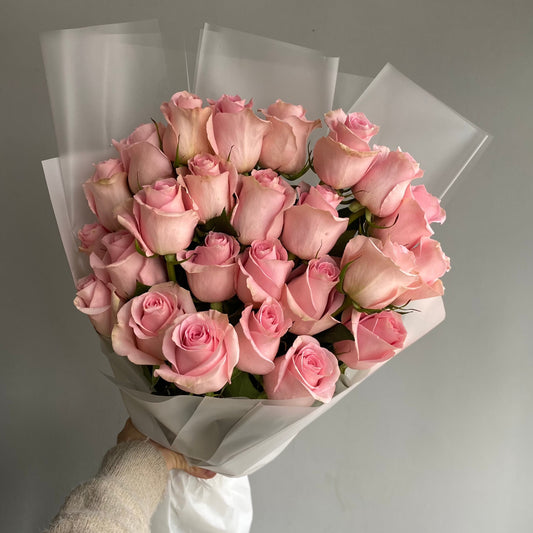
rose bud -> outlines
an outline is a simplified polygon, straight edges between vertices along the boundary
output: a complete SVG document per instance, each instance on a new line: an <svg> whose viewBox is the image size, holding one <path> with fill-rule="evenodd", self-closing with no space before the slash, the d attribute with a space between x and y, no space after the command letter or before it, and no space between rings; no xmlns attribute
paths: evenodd
<svg viewBox="0 0 533 533"><path fill-rule="evenodd" d="M423 171L419 168L419 164L407 153L399 150L394 152L385 147L380 147L380 152L373 165L364 176L352 189L355 198L378 217L386 217L392 214L399 206L412 180L419 178L423 175Z"/></svg>
<svg viewBox="0 0 533 533"><path fill-rule="evenodd" d="M160 135L162 139L166 127L162 123L155 124L151 122L139 126L127 137L119 141L112 140L112 144L119 153L125 170L128 172L130 163L130 160L127 151L128 148L134 144L142 142L146 142L157 148L160 148Z"/></svg>
<svg viewBox="0 0 533 533"><path fill-rule="evenodd" d="M185 164L191 158L198 154L211 152L206 130L207 121L211 114L211 108L202 108L202 100L198 96L184 91L173 94L169 102L162 103L160 110L169 124L164 133L163 140L163 151L170 160L179 164Z"/></svg>
<svg viewBox="0 0 533 533"><path fill-rule="evenodd" d="M238 259L239 268L236 279L236 288L239 299L246 305L254 304L258 306L269 297L279 300L285 283L294 265L293 261L288 260L288 253L277 239L253 241L251 245Z"/></svg>
<svg viewBox="0 0 533 533"><path fill-rule="evenodd" d="M223 161L219 156L208 154L200 154L191 159L188 164L189 172L183 172L183 180L190 196L196 205L199 218L203 222L220 215L224 210L229 214L232 210L235 202L233 197L237 185L238 177L235 167L231 162Z"/></svg>
<svg viewBox="0 0 533 533"><path fill-rule="evenodd" d="M250 244L253 240L262 239L276 239L280 236L283 226L283 214L289 207L293 205L296 198L296 193L289 183L275 172L270 169L256 171L254 169L251 176L242 176L237 189L237 201L231 217L231 223L237 232L239 241L243 244Z"/></svg>
<svg viewBox="0 0 533 533"><path fill-rule="evenodd" d="M163 354L170 365L163 364L153 373L167 381L174 383L182 390L195 394L203 394L220 390L224 385L230 381L233 370L239 359L239 347L236 333L226 315L213 310L178 316L165 334L163 342Z"/></svg>
<svg viewBox="0 0 533 533"><path fill-rule="evenodd" d="M236 260L240 250L240 245L236 239L223 233L211 232L206 236L203 246L198 246L194 250L184 251L177 254L177 260L181 262L181 267L185 270L190 290L198 300L205 302L221 302L234 296L236 292L235 285L235 277L238 267Z"/></svg>
<svg viewBox="0 0 533 533"><path fill-rule="evenodd" d="M94 250L102 249L101 238L110 232L100 224L94 223L92 224L86 224L78 231L78 238L80 241L79 251L90 254Z"/></svg>
<svg viewBox="0 0 533 533"><path fill-rule="evenodd" d="M77 291L74 304L77 309L88 316L93 326L99 334L109 338L115 321L116 312L123 302L115 293L112 289L93 274L91 274L79 280L76 285Z"/></svg>
<svg viewBox="0 0 533 533"><path fill-rule="evenodd" d="M287 331L291 324L291 320L285 317L280 303L271 298L267 298L255 312L250 304L243 311L239 322L235 328L238 337L240 354L237 366L242 371L260 375L267 374L275 369L273 361L277 353L280 343L280 339Z"/></svg>
<svg viewBox="0 0 533 533"><path fill-rule="evenodd" d="M340 271L336 261L327 255L319 259L310 260L306 269L288 282L283 293L282 300L289 317L294 321L290 331L298 335L314 335L335 325L338 321L330 315L342 305L344 296L334 288L339 280Z"/></svg>
<svg viewBox="0 0 533 533"><path fill-rule="evenodd" d="M326 255L333 247L338 239L347 228L349 220L348 218L339 217L336 207L341 202L341 197L329 187L325 186L310 187L303 183L297 205L290 207L285 213L283 229L280 239L287 250L302 259L310 259Z"/></svg>
<svg viewBox="0 0 533 533"><path fill-rule="evenodd" d="M321 120L310 121L306 119L305 110L302 106L286 103L278 99L265 110L260 110L265 116L272 126L269 132L264 136L259 162L262 167L274 169L285 174L297 174L305 166L307 158L307 145L309 136L312 131L320 126Z"/></svg>
<svg viewBox="0 0 533 533"><path fill-rule="evenodd" d="M146 186L134 196L132 203L117 212L119 222L134 235L143 251L147 256L173 254L185 249L191 243L196 226L199 220L195 207L184 186L173 178L158 180L152 185Z"/></svg>
<svg viewBox="0 0 533 533"><path fill-rule="evenodd" d="M117 316L117 322L112 332L112 342L114 351L119 355L125 356L135 364L160 365L164 360L162 349L163 336L165 332L177 316L196 311L189 291L172 282L153 285L147 292L131 299L121 308Z"/></svg>
<svg viewBox="0 0 533 533"><path fill-rule="evenodd" d="M292 346L285 355L274 360L275 368L272 372L264 376L263 380L264 387L269 399L280 400L299 400L300 405L312 405L317 400L326 403L330 401L335 391L335 385L340 373L337 359L331 352L320 346L319 342L315 338L308 336L301 336L296 338Z"/></svg>
<svg viewBox="0 0 533 533"><path fill-rule="evenodd" d="M253 113L251 99L248 104L238 96L223 95L218 101L208 100L211 105L212 113L207 122L207 133L209 141L215 153L223 159L231 160L239 173L248 172L253 169L258 162L264 137L271 128L270 122L261 119Z"/></svg>
<svg viewBox="0 0 533 533"><path fill-rule="evenodd" d="M414 272L415 264L415 256L404 247L390 242L384 243L374 238L358 235L349 241L345 248L341 262L341 271L344 269L343 290L352 300L364 309L381 309L392 303L405 292L411 289L417 289L423 284L419 276Z"/></svg>
<svg viewBox="0 0 533 533"><path fill-rule="evenodd" d="M394 311L389 311L368 315L349 309L343 313L342 322L353 333L354 341L347 340L336 342L334 348L337 357L350 368L359 369L368 369L391 358L403 348L407 333L400 315Z"/></svg>
<svg viewBox="0 0 533 533"><path fill-rule="evenodd" d="M354 186L363 176L373 163L378 154L378 150L371 150L367 142L378 130L379 128L367 120L363 113L354 113L347 115L340 109L325 114L325 121L330 130L328 136L319 139L315 145L313 163L315 171L322 181L336 189L344 189Z"/></svg>
<svg viewBox="0 0 533 533"><path fill-rule="evenodd" d="M89 261L97 277L106 283L110 283L116 288L117 294L123 298L131 298L136 291L137 281L145 285L152 285L166 281L166 270L160 258L146 258L136 252L134 235L124 230L107 234L102 239L102 243L106 252L98 251L90 254Z"/></svg>
<svg viewBox="0 0 533 533"><path fill-rule="evenodd" d="M112 231L120 229L120 225L116 218L114 211L117 207L131 198L131 194L127 182L127 175L120 160L116 159L109 159L109 160L95 164L95 173L83 185L83 189L91 211L95 214L100 222L107 230Z"/></svg>

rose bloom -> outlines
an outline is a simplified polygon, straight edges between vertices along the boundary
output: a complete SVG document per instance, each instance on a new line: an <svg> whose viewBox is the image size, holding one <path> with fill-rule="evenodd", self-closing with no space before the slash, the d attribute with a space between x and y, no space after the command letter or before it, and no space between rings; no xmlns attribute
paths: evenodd
<svg viewBox="0 0 533 533"><path fill-rule="evenodd" d="M180 171L190 196L197 207L197 212L200 220L204 222L221 214L224 210L229 214L235 205L234 195L238 179L237 171L231 162L224 161L218 156L210 154L198 154L188 162L188 173L184 166Z"/></svg>
<svg viewBox="0 0 533 533"><path fill-rule="evenodd" d="M83 189L91 211L96 215L99 221L108 231L112 231L120 229L120 224L117 220L115 213L116 208L131 198L131 194L127 182L127 175L120 160L116 159L110 159L96 164L94 174L83 185Z"/></svg>
<svg viewBox="0 0 533 533"><path fill-rule="evenodd" d="M237 232L239 241L243 244L250 244L253 240L262 239L276 239L280 236L283 226L283 213L295 203L296 193L288 182L271 169L257 170L253 170L251 176L242 176L237 189L237 202L231 217L231 223Z"/></svg>
<svg viewBox="0 0 533 533"><path fill-rule="evenodd" d="M240 251L240 245L235 238L220 232L210 232L206 237L203 246L198 246L193 250L184 251L177 254L177 260L181 261L181 267L185 270L189 287L197 299L206 302L221 302L229 299L235 295L235 277L238 269L237 258Z"/></svg>
<svg viewBox="0 0 533 533"><path fill-rule="evenodd" d="M336 260L328 256L323 256L322 258L309 261L308 265L296 275L296 270L291 276L282 296L282 302L289 316L294 322L290 330L293 333L300 335L304 334L314 335L335 325L338 321L330 315L341 306L345 296L335 289L335 285L338 284L340 271Z"/></svg>
<svg viewBox="0 0 533 533"><path fill-rule="evenodd" d="M117 316L117 323L112 330L112 342L114 351L119 355L126 356L131 361L136 364L160 365L164 358L162 352L163 337L166 330L177 316L187 313L194 313L196 310L189 292L174 282L168 282L154 285L145 293L131 299L121 308Z"/></svg>
<svg viewBox="0 0 533 533"><path fill-rule="evenodd" d="M262 167L274 169L285 174L296 174L305 166L307 158L307 145L309 136L312 131L320 126L321 120L309 121L305 115L305 110L302 106L286 103L278 99L265 110L260 110L265 116L272 126L270 130L263 139L262 147L259 162Z"/></svg>
<svg viewBox="0 0 533 533"><path fill-rule="evenodd" d="M325 114L325 120L330 130L328 136L320 138L315 145L313 165L317 174L323 182L338 190L354 186L364 175L366 171L370 168L378 154L377 150L371 150L367 142L379 129L373 124L361 113L355 113L347 115L340 109Z"/></svg>
<svg viewBox="0 0 533 533"><path fill-rule="evenodd" d="M129 298L133 296L136 290L137 281L150 286L167 280L165 268L160 258L150 258L144 257L136 251L133 235L125 230L106 234L102 239L103 249L90 254L89 258L90 264L97 277L105 283L111 283L116 289L118 295L123 298Z"/></svg>
<svg viewBox="0 0 533 533"><path fill-rule="evenodd" d="M89 254L94 251L102 248L101 239L110 232L103 226L100 224L94 223L92 224L86 224L78 231L78 238L80 241L79 251Z"/></svg>
<svg viewBox="0 0 533 533"><path fill-rule="evenodd" d="M152 185L146 186L134 196L133 203L118 212L118 219L121 224L132 233L147 256L173 254L185 249L191 242L199 219L193 204L184 186L173 178L158 180Z"/></svg>
<svg viewBox="0 0 533 533"><path fill-rule="evenodd" d="M258 162L264 137L271 128L270 122L259 119L252 110L252 100L248 104L238 96L223 95L218 101L208 100L211 105L212 113L207 123L207 135L214 152L224 159L230 160L235 166L238 172L242 173L251 171Z"/></svg>
<svg viewBox="0 0 533 533"><path fill-rule="evenodd" d="M88 316L93 326L99 334L109 338L113 327L116 313L123 301L116 295L111 287L97 278L93 273L79 280L76 284L77 292L74 300L74 304L77 309Z"/></svg>
<svg viewBox="0 0 533 533"><path fill-rule="evenodd" d="M279 300L285 283L294 265L293 261L288 259L288 253L277 239L254 241L237 260L239 268L236 278L236 288L239 299L246 305L253 304L258 306L269 297Z"/></svg>
<svg viewBox="0 0 533 533"><path fill-rule="evenodd" d="M349 367L356 369L368 369L391 358L403 348L407 333L402 321L401 315L393 311L389 311L368 315L348 309L343 313L342 322L352 333L355 341L346 340L337 342L333 345L336 356Z"/></svg>
<svg viewBox="0 0 533 533"><path fill-rule="evenodd" d="M416 246L423 237L429 237L434 234L429 224L435 222L442 223L445 219L445 211L441 207L438 199L427 192L424 185L408 187L398 209L389 216L375 219L375 224L380 228L371 228L371 235L384 241L388 238L392 241L403 245L410 249Z"/></svg>
<svg viewBox="0 0 533 533"><path fill-rule="evenodd" d="M160 109L168 123L163 138L163 150L170 161L180 164L185 164L190 159L198 154L211 152L206 129L207 122L211 114L211 108L202 108L202 102L201 98L186 91L181 91L173 95L169 101L162 104ZM179 154L177 152L179 145Z"/></svg>
<svg viewBox="0 0 533 533"><path fill-rule="evenodd" d="M285 213L282 233L280 239L287 250L302 259L310 259L326 255L333 247L341 235L347 230L349 218L339 217L336 208L342 199L331 187L319 185L315 187L310 187L304 182L300 187L300 196L297 205L290 207Z"/></svg>
<svg viewBox="0 0 533 533"><path fill-rule="evenodd" d="M387 147L379 147L380 152L371 168L356 185L352 187L353 194L356 199L378 217L386 217L392 214L399 206L406 191L412 180L422 177L423 173L418 164L411 155L400 150L392 152Z"/></svg>
<svg viewBox="0 0 533 533"><path fill-rule="evenodd" d="M239 322L235 328L238 337L240 354L237 366L240 370L254 374L263 375L275 370L273 361L277 353L281 338L288 330L292 322L285 315L280 303L271 298L267 298L255 312L250 304L243 311Z"/></svg>
<svg viewBox="0 0 533 533"><path fill-rule="evenodd" d="M151 184L157 180L173 176L173 165L167 156L161 151L160 146L159 135L164 136L165 129L163 125L158 124L159 136L155 124L149 123L140 126L128 137L118 142L113 140L114 147L119 151L125 170L128 174L128 181L129 187L133 192L137 192L145 185Z"/></svg>
<svg viewBox="0 0 533 533"><path fill-rule="evenodd" d="M239 347L236 333L226 315L213 310L183 315L176 318L173 325L166 332L163 342L163 354L169 365L163 364L153 373L167 381L175 383L182 390L195 394L203 394L220 390L224 385L230 381L233 370L239 359Z"/></svg>
<svg viewBox="0 0 533 533"><path fill-rule="evenodd" d="M340 374L337 358L328 350L320 346L319 342L313 337L303 335L296 338L292 346L284 356L278 357L274 360L275 369L263 378L264 387L269 399L282 400L297 400L300 405L312 405L317 400L326 403L330 401L335 391L335 386Z"/></svg>

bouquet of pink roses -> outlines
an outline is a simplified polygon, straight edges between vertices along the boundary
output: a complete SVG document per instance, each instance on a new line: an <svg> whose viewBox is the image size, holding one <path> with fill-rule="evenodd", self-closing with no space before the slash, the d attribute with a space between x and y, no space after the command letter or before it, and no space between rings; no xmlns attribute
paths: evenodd
<svg viewBox="0 0 533 533"><path fill-rule="evenodd" d="M346 114L339 109L324 115L330 133L317 141L313 151L307 146L310 133L321 124L319 120L307 120L303 107L278 100L257 116L244 100L226 95L204 107L198 96L182 91L160 106L167 123L144 123L125 139L113 143L120 157L96 164L94 174L83 184L86 198L99 223L85 225L79 233L81 252L88 253L93 273L78 282L75 306L88 315L99 334L111 338L113 350L143 368L154 394L173 395L184 394L293 400L302 405L331 401L340 376L346 368L369 369L397 354L407 335L401 318L412 301L439 296L444 291L440 278L449 268L449 261L432 235L430 224L446 218L437 198L412 181L423 176L418 164L408 153L368 144L378 128L361 113ZM317 173L320 184L292 183L311 169Z"/></svg>

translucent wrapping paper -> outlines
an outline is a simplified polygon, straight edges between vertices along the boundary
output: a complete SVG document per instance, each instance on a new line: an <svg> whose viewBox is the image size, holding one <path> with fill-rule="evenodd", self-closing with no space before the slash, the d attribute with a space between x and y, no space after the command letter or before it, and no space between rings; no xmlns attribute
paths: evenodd
<svg viewBox="0 0 533 533"><path fill-rule="evenodd" d="M195 92L204 98L218 98L223 92L254 99L254 108L265 108L278 98L305 106L309 119L317 118L334 107L341 106L347 111L362 111L382 129L375 142L409 151L425 171L424 182L432 193L442 197L472 159L489 142L486 134L387 64L373 81L362 76L337 73L338 59L327 57L320 52L207 24L200 38L195 71ZM42 163L64 247L74 279L87 275L86 264L77 250L76 233L83 224L92 220L80 185L92 174L91 163L110 157L110 140L124 138L138 125L160 117L159 105L182 87L167 88L166 79L176 77L174 73L167 74L161 37L154 21L52 32L43 36L42 43L60 157ZM335 396L327 405L303 407L284 401L187 396L165 397L152 395L140 368L113 353L109 343L103 343L103 350L109 359L116 383L135 425L152 439L185 455L191 463L231 477L248 475L275 458L301 430L332 407L381 365L366 371L348 371L338 384ZM404 316L408 335L406 347L444 320L444 309L441 297L412 303L420 312ZM159 531L188 531L170 519L184 502L168 498L158 514ZM205 531L246 531L245 521L238 527L225 529L207 525ZM246 497L246 486L236 488L236 498ZM169 485L170 490L179 481L174 476ZM221 485L218 489L218 497L228 489ZM213 507L217 505L213 487Z"/></svg>

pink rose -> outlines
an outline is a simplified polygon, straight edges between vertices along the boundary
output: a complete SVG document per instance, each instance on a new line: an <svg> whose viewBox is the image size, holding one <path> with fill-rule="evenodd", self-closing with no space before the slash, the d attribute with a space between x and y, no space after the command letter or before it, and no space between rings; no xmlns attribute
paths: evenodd
<svg viewBox="0 0 533 533"><path fill-rule="evenodd" d="M83 185L83 189L91 211L95 214L100 222L107 230L112 231L120 229L120 225L117 220L114 211L117 207L131 198L131 194L128 187L127 180L127 175L120 160L116 159L109 159L109 160L95 164L95 173Z"/></svg>
<svg viewBox="0 0 533 533"><path fill-rule="evenodd" d="M408 187L398 208L390 216L375 219L376 225L382 228L371 228L371 235L384 241L388 238L411 249L424 237L433 236L433 231L430 226L430 222L438 222L442 223L445 219L445 212L440 206L439 200L428 193L423 185L413 187Z"/></svg>
<svg viewBox="0 0 533 533"><path fill-rule="evenodd" d="M344 251L341 263L341 270L345 269L345 274L343 282L343 291L356 303L364 309L381 309L392 303L405 292L422 286L422 281L415 271L415 258L412 252L400 245L389 242L384 243L374 238L357 235L349 241Z"/></svg>
<svg viewBox="0 0 533 533"><path fill-rule="evenodd" d="M273 361L277 353L280 343L280 339L288 330L292 321L286 317L280 304L275 300L268 297L255 312L250 304L243 311L239 322L235 328L238 337L240 354L237 366L240 370L254 374L264 375L274 370L274 365Z"/></svg>
<svg viewBox="0 0 533 533"><path fill-rule="evenodd" d="M169 124L165 131L163 138L163 151L170 160L179 164L186 164L188 160L198 154L212 152L207 137L206 125L211 113L211 108L202 108L202 99L184 90L173 95L169 101L162 104L160 110Z"/></svg>
<svg viewBox="0 0 533 533"><path fill-rule="evenodd" d="M253 170L251 176L242 176L237 189L237 201L231 217L231 223L237 232L239 241L243 244L250 244L253 240L262 239L276 239L280 236L283 226L283 214L289 207L293 205L297 194L287 181L271 169Z"/></svg>
<svg viewBox="0 0 533 533"><path fill-rule="evenodd" d="M305 192L306 187L303 188L297 205L289 208L285 213L283 231L280 238L283 244L289 251L302 259L310 259L326 255L333 247L341 235L346 231L350 219L337 216L336 206L342 199L330 187L319 186L310 188Z"/></svg>
<svg viewBox="0 0 533 533"><path fill-rule="evenodd" d="M239 359L239 347L236 333L226 315L213 310L198 313L182 315L176 318L174 323L166 332L163 342L163 353L170 366L163 364L153 373L167 381L175 383L180 389L195 394L201 394L218 391L230 381L233 370Z"/></svg>
<svg viewBox="0 0 533 533"><path fill-rule="evenodd" d="M354 341L342 341L334 343L334 349L337 357L349 367L356 369L368 369L391 358L400 351L403 347L407 333L400 315L394 311L389 311L368 315L360 313L354 310L346 310L343 314L343 323L354 335Z"/></svg>
<svg viewBox="0 0 533 533"><path fill-rule="evenodd" d="M236 279L236 288L239 299L246 305L252 304L259 305L269 297L279 300L286 280L294 265L293 261L289 261L287 252L277 239L255 240L238 259L239 268Z"/></svg>
<svg viewBox="0 0 533 533"><path fill-rule="evenodd" d="M236 292L235 285L235 277L238 267L236 260L240 250L240 245L236 239L223 233L211 232L206 236L203 246L198 246L193 250L177 253L177 260L182 261L181 266L185 271L190 289L197 299L206 302L221 302L234 296Z"/></svg>
<svg viewBox="0 0 533 533"><path fill-rule="evenodd" d="M132 233L147 256L173 254L185 249L191 243L199 218L184 186L173 178L158 180L154 184L146 186L134 196L133 202L128 208L121 209L118 213L118 219L122 225Z"/></svg>
<svg viewBox="0 0 533 533"><path fill-rule="evenodd" d="M222 160L219 156L208 154L200 154L189 160L189 173L183 174L183 180L192 199L197 206L197 212L200 220L204 222L219 215L225 210L229 214L232 210L235 202L234 195L238 180L238 176L235 168L230 162Z"/></svg>
<svg viewBox="0 0 533 533"><path fill-rule="evenodd" d="M334 288L339 280L340 271L336 261L328 256L309 261L307 267L298 275L290 280L286 286L282 298L283 304L288 311L288 315L294 322L290 331L298 335L314 335L335 325L338 321L330 315L342 305L345 296Z"/></svg>
<svg viewBox="0 0 533 533"><path fill-rule="evenodd" d="M354 113L347 115L340 109L325 114L325 120L330 130L328 136L319 139L315 145L313 155L313 164L315 171L322 181L336 189L342 189L354 186L363 176L373 163L378 154L378 150L371 150L367 143L368 139L377 132L378 127L369 122L362 113Z"/></svg>
<svg viewBox="0 0 533 533"><path fill-rule="evenodd" d="M285 355L274 360L275 368L272 372L264 376L264 387L269 399L281 400L290 399L300 400L301 405L312 405L317 400L326 403L330 401L335 391L335 385L340 375L337 359L331 352L320 346L319 342L314 338L309 336L301 336L296 338L292 346Z"/></svg>
<svg viewBox="0 0 533 533"><path fill-rule="evenodd" d="M117 316L117 322L112 332L112 342L114 351L119 355L125 356L135 364L160 365L164 360L162 349L163 335L176 317L188 313L194 313L196 310L189 292L172 281L152 286L149 291L131 299L121 308Z"/></svg>
<svg viewBox="0 0 533 533"><path fill-rule="evenodd" d="M112 144L119 153L125 170L128 171L129 167L129 158L127 152L127 148L134 144L141 142L146 142L160 149L160 141L159 136L163 136L166 127L160 123L157 124L157 129L154 123L150 122L139 126L127 137L119 141L112 140Z"/></svg>
<svg viewBox="0 0 533 533"><path fill-rule="evenodd" d="M302 106L286 103L278 99L274 104L270 105L267 110L260 110L266 117L272 126L270 130L263 139L262 147L259 162L262 167L275 169L278 173L295 174L302 170L306 163L307 157L307 144L310 133L322 124L320 120L310 121L306 119L305 112Z"/></svg>
<svg viewBox="0 0 533 533"><path fill-rule="evenodd" d="M392 214L399 206L411 181L422 176L423 172L410 154L400 151L391 152L387 147L380 147L380 152L373 165L364 176L352 189L355 198L375 215L379 217L386 217Z"/></svg>
<svg viewBox="0 0 533 533"><path fill-rule="evenodd" d="M86 253L90 253L102 247L101 242L102 237L109 233L101 224L94 223L92 224L86 224L78 231L78 238L80 241L79 251Z"/></svg>
<svg viewBox="0 0 533 533"><path fill-rule="evenodd" d="M116 313L123 301L112 291L110 287L99 279L93 273L79 280L76 285L77 291L74 304L77 309L88 316L93 326L99 334L110 338Z"/></svg>
<svg viewBox="0 0 533 533"><path fill-rule="evenodd" d="M125 230L121 230L104 236L102 241L105 251L98 251L90 254L90 264L98 278L106 283L110 283L116 288L117 294L123 298L129 298L133 296L136 290L137 281L145 285L152 285L166 281L166 270L160 258L145 258L136 251L133 235Z"/></svg>
<svg viewBox="0 0 533 533"><path fill-rule="evenodd" d="M370 122L364 113L356 112L347 115L342 109L338 109L325 114L325 122L330 130L329 137L355 150L369 151L368 141L379 132L379 126Z"/></svg>
<svg viewBox="0 0 533 533"><path fill-rule="evenodd" d="M223 95L218 101L209 100L213 112L207 123L207 135L214 152L224 159L230 160L235 166L238 172L247 172L253 169L258 162L261 151L263 139L271 127L270 123L257 117L252 110L252 100L247 104L238 96Z"/></svg>

